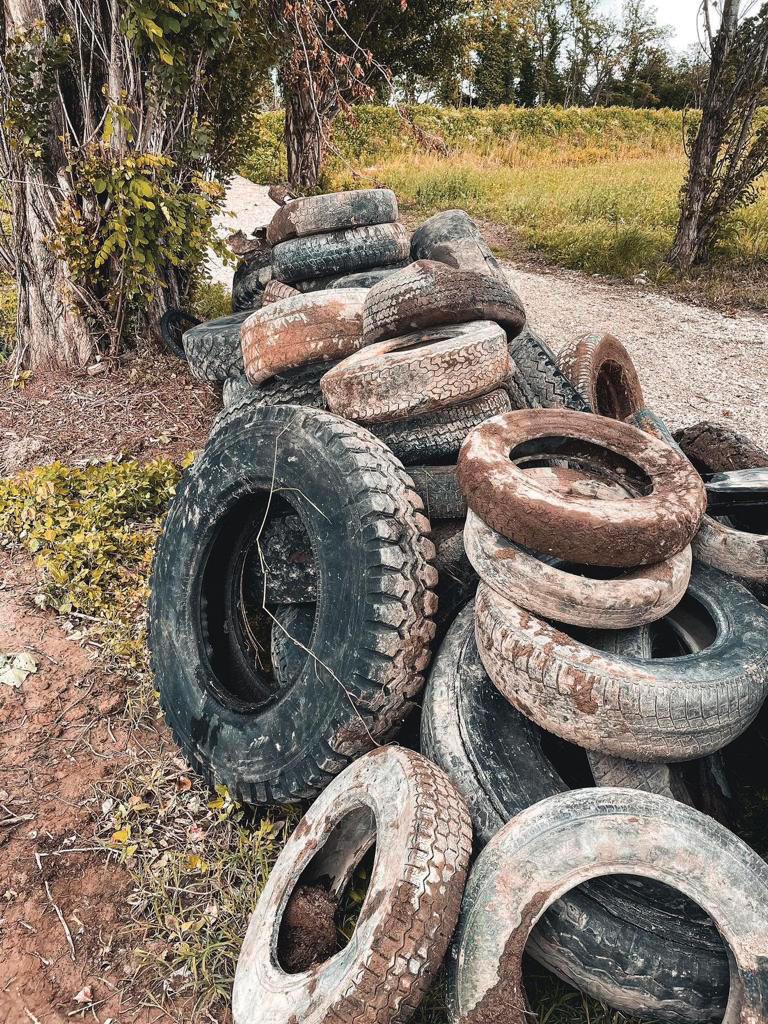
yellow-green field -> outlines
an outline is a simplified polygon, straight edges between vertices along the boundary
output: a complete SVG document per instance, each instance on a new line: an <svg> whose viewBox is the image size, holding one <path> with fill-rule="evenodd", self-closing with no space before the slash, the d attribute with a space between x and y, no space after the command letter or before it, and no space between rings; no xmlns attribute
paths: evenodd
<svg viewBox="0 0 768 1024"><path fill-rule="evenodd" d="M684 178L683 121L680 112L623 109L551 110L439 111L432 108L410 108L420 129L449 146L447 155L427 150L392 109L362 108L356 125L339 124L334 131L325 184L329 188L361 187L369 183L386 184L396 191L406 212L420 217L456 205L504 230L490 241L503 253L514 255L524 251L569 268L630 278L643 272L651 281L731 304L765 306L768 295L765 278L768 267L768 198L764 191L757 203L733 215L717 249L712 266L685 281L675 280L663 260L674 236L679 190ZM242 170L256 181L277 180L286 173L280 141L281 115L269 114L257 119L251 156Z"/></svg>

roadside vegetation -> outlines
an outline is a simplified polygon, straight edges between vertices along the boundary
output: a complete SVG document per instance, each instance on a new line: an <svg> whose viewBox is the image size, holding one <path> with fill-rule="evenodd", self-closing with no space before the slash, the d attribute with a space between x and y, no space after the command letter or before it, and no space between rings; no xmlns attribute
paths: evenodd
<svg viewBox="0 0 768 1024"><path fill-rule="evenodd" d="M435 141L431 153L392 108L363 107L356 111L356 124L335 123L324 187L353 188L377 183L394 188L407 215L415 219L455 205L502 230L490 233L490 240L501 256L531 256L573 269L631 279L641 274L649 282L730 307L746 305L764 309L768 302L768 197L763 192L756 203L732 214L715 248L712 263L685 276L675 275L666 261L679 216L679 194L688 164L683 149L683 115L679 111L620 108L511 108L461 110L415 106L408 109L419 129ZM260 115L255 122L243 173L257 182L278 181L286 176L280 113Z"/></svg>

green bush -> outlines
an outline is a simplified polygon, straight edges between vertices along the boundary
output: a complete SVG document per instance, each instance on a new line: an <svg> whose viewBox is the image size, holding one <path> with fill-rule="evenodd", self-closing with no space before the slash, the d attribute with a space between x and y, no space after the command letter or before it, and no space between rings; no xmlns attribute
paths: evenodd
<svg viewBox="0 0 768 1024"><path fill-rule="evenodd" d="M6 359L15 345L15 337L17 306L17 299L15 283L11 278L0 275L0 363Z"/></svg>

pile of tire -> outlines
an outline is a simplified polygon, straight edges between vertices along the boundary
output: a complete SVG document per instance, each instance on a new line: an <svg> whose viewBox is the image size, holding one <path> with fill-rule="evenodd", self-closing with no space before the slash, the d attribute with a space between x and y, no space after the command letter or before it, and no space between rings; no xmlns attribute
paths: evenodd
<svg viewBox="0 0 768 1024"><path fill-rule="evenodd" d="M384 190L290 200L266 230L274 253L259 305L238 322L239 364L206 447L180 484L165 523L153 566L149 620L152 664L166 718L186 758L199 773L250 805L313 801L276 862L250 921L234 981L235 1024L406 1021L446 964L448 1019L465 1024L530 1021L522 980L522 950L560 978L621 1012L673 1024L768 1021L768 869L764 822L745 826L741 797L768 790L768 611L759 601L768 580L765 511L707 515L706 476L768 464L768 457L744 437L706 423L674 435L645 405L637 373L625 348L613 336L588 335L555 354L527 326L522 304L470 218L460 210L435 215L413 234L406 267L379 266L372 281L337 279L366 260L401 262L403 248L370 247L371 228L396 224L394 196ZM350 939L338 932L362 864L370 880ZM306 260L285 244L312 240Z"/></svg>

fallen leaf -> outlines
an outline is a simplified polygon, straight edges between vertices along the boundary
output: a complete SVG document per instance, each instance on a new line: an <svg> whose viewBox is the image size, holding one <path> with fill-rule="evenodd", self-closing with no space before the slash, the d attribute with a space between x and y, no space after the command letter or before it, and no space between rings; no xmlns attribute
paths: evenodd
<svg viewBox="0 0 768 1024"><path fill-rule="evenodd" d="M28 676L38 671L38 661L31 652L22 652L18 654L0 654L0 683L18 689Z"/></svg>
<svg viewBox="0 0 768 1024"><path fill-rule="evenodd" d="M86 985L73 997L75 1002L82 1004L87 1004L93 1002L93 995L91 986Z"/></svg>

